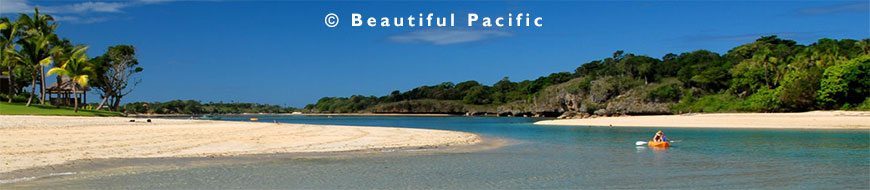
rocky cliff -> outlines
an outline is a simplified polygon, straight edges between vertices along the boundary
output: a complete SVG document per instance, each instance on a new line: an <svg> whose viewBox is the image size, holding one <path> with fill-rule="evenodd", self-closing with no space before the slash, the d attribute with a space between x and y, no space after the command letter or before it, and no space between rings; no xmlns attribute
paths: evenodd
<svg viewBox="0 0 870 190"><path fill-rule="evenodd" d="M559 84L550 86L542 90L528 100L511 102L496 106L467 104L460 101L438 100L419 100L403 101L376 105L365 111L376 113L437 113L460 114L472 116L484 115L491 116L557 117L566 118L577 118L607 116L663 114L671 114L670 107L674 102L670 101L657 101L649 96L649 92L665 85L680 84L676 79L666 79L656 83L645 83L640 81L617 77L605 77L589 80L581 77Z"/></svg>
<svg viewBox="0 0 870 190"><path fill-rule="evenodd" d="M652 90L664 85L679 83L675 80L668 80L658 83L643 84L636 81L619 81L609 77L588 81L583 78L577 78L564 83L548 87L536 95L531 102L515 102L497 107L498 115L507 115L558 116L562 118L575 118L604 116L627 115L671 114L670 107L673 102L664 101L660 102L650 100L648 93ZM625 82L622 84L614 84L614 82Z"/></svg>

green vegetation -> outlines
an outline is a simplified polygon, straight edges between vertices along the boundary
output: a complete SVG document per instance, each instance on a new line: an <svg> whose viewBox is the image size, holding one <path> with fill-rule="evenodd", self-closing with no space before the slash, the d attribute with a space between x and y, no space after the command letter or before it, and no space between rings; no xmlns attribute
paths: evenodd
<svg viewBox="0 0 870 190"><path fill-rule="evenodd" d="M870 111L870 97L867 98L867 99L858 106L853 109L850 110L853 110Z"/></svg>
<svg viewBox="0 0 870 190"><path fill-rule="evenodd" d="M646 98L649 100L656 102L674 102L680 99L682 95L681 91L681 87L679 83L670 83L672 84L662 85L657 87L652 90L648 91Z"/></svg>
<svg viewBox="0 0 870 190"><path fill-rule="evenodd" d="M20 50L16 52L14 46L4 49L7 57L4 64L13 66L13 71L17 66L30 75L32 93L27 102L26 106L30 106L36 90L37 80L40 80L41 89L39 98L40 104L44 104L45 92L44 67L52 63L51 52L57 49L50 47L50 42L57 41L57 36L54 32L55 28L58 26L50 15L39 14L39 10L37 8L32 17L25 14L21 14L16 24L18 27L5 28L8 29L17 28L22 30L14 34L22 34L19 36L3 36L13 42L16 37L21 39L16 43L21 46ZM6 23L2 25L13 25L10 23ZM4 34L13 32L2 32ZM8 18L3 20L8 22Z"/></svg>
<svg viewBox="0 0 870 190"><path fill-rule="evenodd" d="M131 92L132 86L128 89L128 84L136 85L140 81L134 81L132 75L142 71L135 57L135 47L128 45L121 45L110 47L106 54L92 59L87 58L86 53L87 45L74 45L70 40L61 38L54 32L58 25L50 15L40 14L39 9L35 8L34 15L20 14L15 22L6 17L0 17L0 75L9 76L8 85L10 89L2 89L9 92L0 96L6 102L26 102L25 106L30 106L35 98L39 100L39 104L47 105L46 99L46 79L47 75L57 74L57 80L59 84L63 81L60 76L71 78L78 84L84 86L89 85L100 94L102 101L96 109L102 109L104 104L109 103L109 110L118 110L121 98ZM77 96L73 95L74 102L72 106L74 111L78 111L78 103ZM75 89L77 85L72 85L73 94L82 89ZM50 72L45 73L46 66L53 67ZM20 99L24 95L28 96L26 100ZM25 91L26 87L30 87L30 91Z"/></svg>
<svg viewBox="0 0 870 190"><path fill-rule="evenodd" d="M458 100L444 100L422 99L420 100L411 100L379 104L369 109L375 112L398 113L437 113L460 114L468 112L470 110L495 110L495 108L490 105L482 105L466 104Z"/></svg>
<svg viewBox="0 0 870 190"><path fill-rule="evenodd" d="M88 48L83 47L81 48L75 48L73 52L60 67L56 67L49 70L47 74L51 75L54 74L71 78L72 82L80 84L85 87L88 83L88 76L93 75L92 66L87 62L87 57L83 52ZM78 102L77 96L73 96L75 100L74 103L74 112L78 111ZM76 88L77 85L72 85L72 93L74 94L78 92Z"/></svg>
<svg viewBox="0 0 870 190"><path fill-rule="evenodd" d="M617 51L612 56L582 64L572 73L562 72L532 80L512 82L507 77L491 86L483 85L475 81L468 81L455 84L448 82L432 86L422 86L405 92L395 91L389 95L380 97L359 95L348 97L324 97L315 104L306 105L305 109L316 112L405 112L411 110L425 110L431 112L473 111L472 105L488 111L497 106L500 111L521 112L563 112L574 111L592 114L659 113L664 109L674 113L685 112L780 112L837 109L858 109L867 110L870 94L870 39L857 40L847 39L839 40L821 39L811 45L799 45L795 41L781 39L775 36L764 36L753 42L733 48L723 55L705 50L700 50L678 54L669 53L660 59ZM407 108L412 104L400 102L413 102L428 109ZM394 109L397 105L407 105L399 109Z"/></svg>
<svg viewBox="0 0 870 190"><path fill-rule="evenodd" d="M705 112L741 112L754 110L759 108L748 105L746 104L750 101L741 101L737 96L728 94L716 94L703 96L697 98L693 97L689 97L678 103L674 104L671 108L674 110L682 111Z"/></svg>
<svg viewBox="0 0 870 190"><path fill-rule="evenodd" d="M172 100L174 101L162 102L139 102L129 103L121 106L121 111L130 114L142 114L146 113L155 114L184 114L189 115L212 114L227 114L250 113L290 113L298 110L296 108L274 105L250 103L215 103L211 102L204 104L194 100Z"/></svg>
<svg viewBox="0 0 870 190"><path fill-rule="evenodd" d="M565 72L560 73L554 73L546 77L541 77L533 81L527 80L518 83L512 82L506 77L492 86L483 85L475 81L467 81L456 84L449 82L445 82L438 85L430 86L422 86L406 92L394 91L389 95L380 97L356 95L348 98L342 97L325 97L321 99L315 104L310 104L305 107L306 110L313 110L319 112L349 112L372 111L368 109L380 104L386 104L398 102L429 99L430 100L442 100L457 101L471 106L476 105L500 105L516 101L530 101L535 93L548 86L561 83L572 79L572 74ZM455 113L450 111L439 111L436 109L435 113Z"/></svg>
<svg viewBox="0 0 870 190"><path fill-rule="evenodd" d="M72 108L68 107L60 107L45 105L33 105L29 106L29 107L22 103L12 103L0 102L0 114L5 115L48 115L71 116L122 116L121 112L117 112L94 110L81 110L77 112Z"/></svg>
<svg viewBox="0 0 870 190"><path fill-rule="evenodd" d="M866 56L848 61L839 61L844 62L825 69L821 83L821 89L818 90L818 101L821 107L842 107L851 104L857 103L861 100L867 98L870 93L870 57Z"/></svg>
<svg viewBox="0 0 870 190"><path fill-rule="evenodd" d="M134 47L130 45L118 45L109 47L107 52L103 55L90 60L94 67L96 73L92 86L100 96L102 100L96 108L100 109L107 105L110 110L119 110L121 99L132 92L132 89L142 80L137 80L133 78L134 74L144 70L138 66L139 62L135 57L136 52Z"/></svg>

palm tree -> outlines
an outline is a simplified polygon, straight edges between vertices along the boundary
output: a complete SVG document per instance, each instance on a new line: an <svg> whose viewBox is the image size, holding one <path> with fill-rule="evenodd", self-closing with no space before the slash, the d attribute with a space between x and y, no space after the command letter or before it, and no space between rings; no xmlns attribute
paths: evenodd
<svg viewBox="0 0 870 190"><path fill-rule="evenodd" d="M84 47L84 45L79 45L73 46L70 40L65 39L61 40L55 39L56 41L51 42L52 48L54 51L50 52L54 59L53 67L61 67L63 63L70 59L78 47L79 48ZM63 84L62 76L58 75L56 78L57 86L62 86Z"/></svg>
<svg viewBox="0 0 870 190"><path fill-rule="evenodd" d="M56 67L49 70L47 74L51 75L56 74L63 76L69 77L73 83L77 83L83 86L87 86L89 77L94 74L92 67L88 61L87 63L88 57L84 54L88 47L76 47L74 52L69 57L60 67ZM73 95L74 99L74 112L77 112L78 108L78 99L76 94L77 92L76 84L72 84Z"/></svg>
<svg viewBox="0 0 870 190"><path fill-rule="evenodd" d="M15 45L14 41L17 36L18 24L14 22L10 22L8 18L4 17L0 19L0 66L4 66L9 70L7 70L9 78L9 96L7 101L11 103L14 96L14 92L13 89L15 89L14 84L14 70L17 64L16 60L8 58L13 54L6 52L14 52L16 44Z"/></svg>
<svg viewBox="0 0 870 190"><path fill-rule="evenodd" d="M49 39L47 36L35 34L35 30L31 29L26 31L28 37L22 39L18 42L22 49L18 52L12 51L5 51L10 54L9 58L13 59L25 67L26 71L31 73L31 84L32 88L30 97L28 99L26 106L31 104L33 96L36 92L36 81L39 77L44 66L52 63L52 57L50 56Z"/></svg>
<svg viewBox="0 0 870 190"><path fill-rule="evenodd" d="M57 35L53 33L57 26L52 16L43 14L41 16L37 6L32 17L26 14L21 14L18 21L21 26L26 32L22 38L23 40L34 37L39 38L45 38L49 41L56 41ZM38 64L34 67L38 67L34 78L39 78L40 82L40 103L44 105L45 99L45 79L44 66L49 64ZM33 53L38 53L32 58L41 60L50 56L48 50L49 45L47 45L43 52L30 52ZM37 62L36 60L31 62Z"/></svg>

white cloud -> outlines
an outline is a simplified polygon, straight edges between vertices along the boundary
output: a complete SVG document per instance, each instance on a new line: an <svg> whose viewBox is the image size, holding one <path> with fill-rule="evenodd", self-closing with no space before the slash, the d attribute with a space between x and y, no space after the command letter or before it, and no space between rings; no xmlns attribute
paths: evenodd
<svg viewBox="0 0 870 190"><path fill-rule="evenodd" d="M508 37L513 35L509 32L489 30L420 30L411 32L404 33L387 37L388 40L399 43L428 43L436 45L447 45L479 41L499 37Z"/></svg>
<svg viewBox="0 0 870 190"><path fill-rule="evenodd" d="M107 17L87 17L67 16L57 16L53 18L57 21L65 21L73 23L78 23L87 24L92 23L103 22L109 20L109 18Z"/></svg>
<svg viewBox="0 0 870 190"><path fill-rule="evenodd" d="M92 23L108 21L111 17L106 16L105 14L122 14L126 8L148 4L167 2L171 0L148 0L126 1L97 1L79 2L68 4L54 5L48 6L36 4L32 4L26 0L0 0L0 14L32 13L35 7L39 7L40 12L52 14L56 21L66 21L76 23ZM96 14L103 16L94 16Z"/></svg>
<svg viewBox="0 0 870 190"><path fill-rule="evenodd" d="M112 2L85 2L81 3L67 5L55 6L47 6L43 8L46 12L51 13L78 13L78 14L94 12L119 13L123 11L121 9L131 6L132 4L128 3Z"/></svg>
<svg viewBox="0 0 870 190"><path fill-rule="evenodd" d="M0 14L15 14L21 12L28 12L28 10L32 11L33 7L33 6L27 4L26 0L0 0L0 10Z"/></svg>
<svg viewBox="0 0 870 190"><path fill-rule="evenodd" d="M167 2L174 1L176 0L140 0L138 1L146 4L157 3Z"/></svg>
<svg viewBox="0 0 870 190"><path fill-rule="evenodd" d="M85 2L63 5L59 5L47 6L35 4L31 4L24 0L0 0L2 3L2 14L13 13L31 13L34 11L34 7L39 7L41 12L58 14L59 13L73 13L77 14L96 13L121 13L123 8L129 7L136 4L133 2Z"/></svg>
<svg viewBox="0 0 870 190"><path fill-rule="evenodd" d="M798 12L805 15L817 15L837 13L850 12L866 12L870 11L870 3L864 2L860 2L858 3L854 3L838 5L830 6L819 7L815 7L799 9Z"/></svg>

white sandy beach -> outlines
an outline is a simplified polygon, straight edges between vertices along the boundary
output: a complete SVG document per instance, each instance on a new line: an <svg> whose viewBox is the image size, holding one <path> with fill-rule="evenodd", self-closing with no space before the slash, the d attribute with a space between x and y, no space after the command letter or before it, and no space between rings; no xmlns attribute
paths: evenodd
<svg viewBox="0 0 870 190"><path fill-rule="evenodd" d="M482 141L477 135L469 133L438 130L380 127L368 127L266 123L190 120L152 119L153 123L144 123L144 119L138 119L134 124L128 121L134 118L108 117L21 116L0 116L0 174L21 169L59 164L74 160L109 158L201 157L210 156L226 156L246 154L345 151L387 148L402 148L473 144Z"/></svg>
<svg viewBox="0 0 870 190"><path fill-rule="evenodd" d="M812 111L814 112L792 113L726 113L647 116L604 117L585 119L568 119L539 121L534 124L541 125L597 126L630 127L681 127L704 128L756 128L809 129L870 129L870 112L848 111Z"/></svg>

